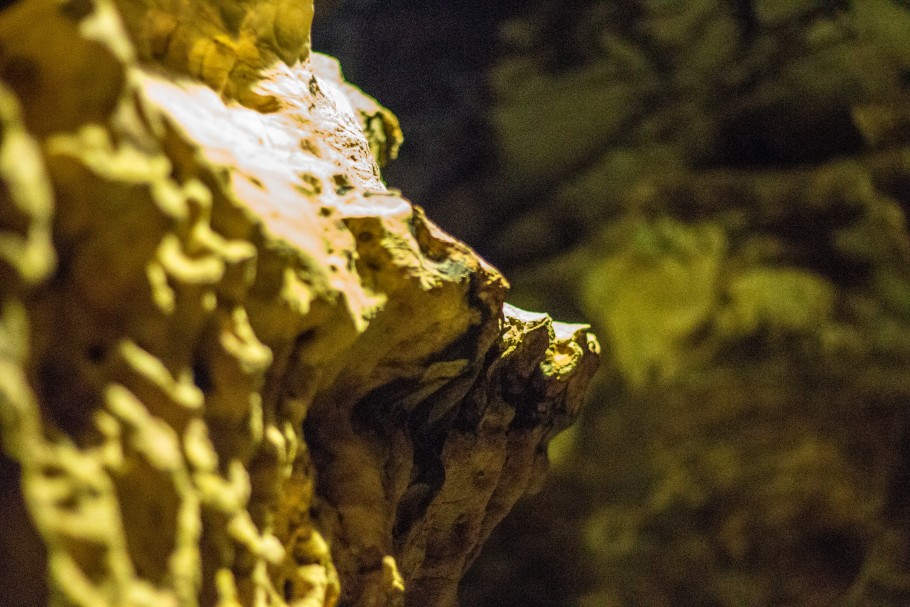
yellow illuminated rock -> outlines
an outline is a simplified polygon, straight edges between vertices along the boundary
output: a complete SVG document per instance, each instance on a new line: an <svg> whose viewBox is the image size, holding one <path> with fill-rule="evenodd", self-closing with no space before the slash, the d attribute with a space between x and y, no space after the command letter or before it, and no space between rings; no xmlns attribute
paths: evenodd
<svg viewBox="0 0 910 607"><path fill-rule="evenodd" d="M4 516L0 528L0 604L7 606L227 606L454 605L458 581L490 532L522 494L540 484L549 440L574 420L598 358L598 344L586 328L503 306L508 284L498 272L432 224L418 207L385 187L378 166L394 157L401 135L395 116L343 80L336 62L309 54L311 7L307 2L28 0L0 11L0 179L0 480Z"/></svg>

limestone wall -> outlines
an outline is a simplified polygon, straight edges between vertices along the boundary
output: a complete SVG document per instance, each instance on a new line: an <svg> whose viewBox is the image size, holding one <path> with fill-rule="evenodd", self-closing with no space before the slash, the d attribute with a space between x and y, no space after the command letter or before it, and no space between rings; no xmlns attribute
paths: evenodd
<svg viewBox="0 0 910 607"><path fill-rule="evenodd" d="M341 79L337 62L309 52L310 7L304 2L140 2L23 0L0 10L0 571L0 605L15 606L213 606L452 605L460 578L490 532L523 493L538 486L547 465L547 442L576 417L599 352L586 326L563 324L504 305L508 284L498 272L429 221L420 208L384 186L378 164L393 157L401 135L393 115Z"/></svg>

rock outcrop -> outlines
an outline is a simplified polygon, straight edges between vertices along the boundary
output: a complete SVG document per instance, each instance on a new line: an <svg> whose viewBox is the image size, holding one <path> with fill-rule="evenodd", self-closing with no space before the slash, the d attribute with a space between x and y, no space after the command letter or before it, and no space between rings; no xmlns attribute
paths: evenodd
<svg viewBox="0 0 910 607"><path fill-rule="evenodd" d="M428 221L423 211L383 185L378 164L394 157L401 135L393 115L343 80L336 62L308 51L312 8L304 2L139 2L26 0L0 10L0 498L0 604L7 607L49 604L78 606L453 605L460 578L489 534L522 494L540 485L550 439L574 420L597 361L598 345L585 326L563 324L504 305L508 284L497 271Z"/></svg>
<svg viewBox="0 0 910 607"><path fill-rule="evenodd" d="M387 86L382 96L406 123L433 124L441 114L462 119L446 131L464 134L450 149L466 152L431 174L444 176L426 187L425 207L516 279L515 302L573 318L589 318L603 340L606 361L594 397L552 485L503 524L466 585L464 605L571 606L690 605L859 605L897 607L910 604L910 384L910 238L906 224L910 203L910 11L898 0L605 0L501 2L499 45L484 45L468 32L451 42L425 26L397 36L386 15L394 6L404 24L428 14L451 20L450 32L483 12L477 1L369 3L353 0L333 18L350 26L421 66L426 81L453 84L452 106L440 111L438 98L420 106L389 94L414 84L396 82L369 57L347 60L357 50L338 43L330 49ZM420 155L432 137L402 149L415 172L399 183L421 183ZM476 71L463 87L449 75L468 64ZM477 132L484 138L484 161L477 162Z"/></svg>

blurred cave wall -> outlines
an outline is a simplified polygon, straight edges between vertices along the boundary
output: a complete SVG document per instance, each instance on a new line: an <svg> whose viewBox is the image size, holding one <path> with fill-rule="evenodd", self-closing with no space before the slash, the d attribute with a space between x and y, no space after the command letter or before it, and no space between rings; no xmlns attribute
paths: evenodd
<svg viewBox="0 0 910 607"><path fill-rule="evenodd" d="M407 140L399 160L387 168L386 180L503 270L512 282L514 303L593 323L608 353L600 380L580 428L564 440L549 484L510 516L481 555L462 592L463 606L762 605L908 605L910 599L910 254L906 217L910 204L910 4L897 0L592 0L520 2L340 0L318 4L313 47L341 58L347 76L398 114Z"/></svg>

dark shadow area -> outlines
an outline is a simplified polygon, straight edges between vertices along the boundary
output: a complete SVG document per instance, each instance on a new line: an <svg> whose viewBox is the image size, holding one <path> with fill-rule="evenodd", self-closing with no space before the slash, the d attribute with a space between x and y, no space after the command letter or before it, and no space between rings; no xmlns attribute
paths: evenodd
<svg viewBox="0 0 910 607"><path fill-rule="evenodd" d="M32 523L23 499L21 483L21 469L17 463L0 455L0 512L4 518L5 533L0 534L0 605L7 607L32 607L48 604L47 573L46 568L47 556L43 541Z"/></svg>

